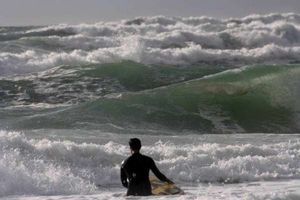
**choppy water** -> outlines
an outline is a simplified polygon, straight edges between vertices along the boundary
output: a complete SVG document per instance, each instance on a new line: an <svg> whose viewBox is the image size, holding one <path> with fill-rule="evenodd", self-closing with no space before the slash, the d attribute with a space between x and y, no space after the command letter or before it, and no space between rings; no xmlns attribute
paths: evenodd
<svg viewBox="0 0 300 200"><path fill-rule="evenodd" d="M40 27L0 27L0 131L0 197L13 199L28 198L64 198L68 195L75 199L111 199L120 198L124 192L119 183L119 164L128 154L127 142L129 137L139 135L145 145L143 152L153 157L164 172L189 192L185 197L175 197L181 199L299 199L300 158L299 131L300 63L300 15L291 13L286 14L254 15L239 19L227 19L221 20L207 17L173 18L161 16L92 24L69 25L65 24Z"/></svg>
<svg viewBox="0 0 300 200"><path fill-rule="evenodd" d="M208 135L158 136L139 135L144 145L142 151L154 158L162 171L188 192L184 197L175 197L181 199L196 199L200 198L213 199L299 199L300 180L300 135L296 134L290 135L268 134L235 134L233 135ZM4 197L14 195L9 198L22 198L43 195L35 198L66 198L66 195L74 195L74 199L101 199L111 198L116 199L122 197L126 191L120 187L119 172L120 164L129 154L127 139L136 135L124 135L94 131L72 130L48 130L27 131L23 133L2 131L0 135L1 143L0 175L3 182L0 195ZM95 185L100 185L99 189Z"/></svg>

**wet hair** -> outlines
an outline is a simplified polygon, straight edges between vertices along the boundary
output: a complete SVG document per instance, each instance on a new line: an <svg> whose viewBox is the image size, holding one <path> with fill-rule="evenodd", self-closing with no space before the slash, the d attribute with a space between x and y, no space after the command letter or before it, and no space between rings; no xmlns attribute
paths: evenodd
<svg viewBox="0 0 300 200"><path fill-rule="evenodd" d="M141 148L141 141L137 138L131 138L129 141L129 143L130 149L134 151L142 149Z"/></svg>

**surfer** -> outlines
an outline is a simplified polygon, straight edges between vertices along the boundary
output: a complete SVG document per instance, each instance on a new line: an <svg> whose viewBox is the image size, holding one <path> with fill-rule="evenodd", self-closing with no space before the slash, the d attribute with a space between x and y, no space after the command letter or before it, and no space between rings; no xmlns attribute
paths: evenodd
<svg viewBox="0 0 300 200"><path fill-rule="evenodd" d="M131 156L126 159L126 160L122 162L121 169L121 181L123 186L127 188L127 196L131 195L138 196L145 196L152 195L151 188L151 184L149 178L149 171L151 170L155 175L159 179L164 182L167 182L173 184L173 182L160 172L155 163L153 159L147 156L140 154L141 145L141 141L137 138L130 138L129 144L131 152Z"/></svg>

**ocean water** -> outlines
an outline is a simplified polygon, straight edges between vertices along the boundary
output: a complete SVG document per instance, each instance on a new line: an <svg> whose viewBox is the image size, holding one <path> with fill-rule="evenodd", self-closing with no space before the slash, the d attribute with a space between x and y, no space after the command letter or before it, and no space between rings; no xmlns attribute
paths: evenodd
<svg viewBox="0 0 300 200"><path fill-rule="evenodd" d="M170 17L160 16L91 24L14 27L0 27L0 199L192 199L300 200L300 102L300 15L292 13L283 14L253 15L242 18L222 19L203 17ZM125 188L121 187L119 175L120 163L130 154L127 142L132 137L140 137L143 144L142 153L153 157L161 171L186 191L184 196L140 197L125 197Z"/></svg>

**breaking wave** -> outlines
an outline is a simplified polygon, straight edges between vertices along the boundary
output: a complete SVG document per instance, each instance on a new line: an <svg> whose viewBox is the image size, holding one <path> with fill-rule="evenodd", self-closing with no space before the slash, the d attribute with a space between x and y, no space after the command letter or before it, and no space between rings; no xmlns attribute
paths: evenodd
<svg viewBox="0 0 300 200"><path fill-rule="evenodd" d="M239 19L228 19L222 20L205 17L192 17L188 18L156 16L104 23L71 25L65 24L41 27L2 27L0 31L0 119L0 127L9 129L54 128L71 128L75 127L90 128L98 128L105 127L138 131L142 132L145 128L151 130L164 130L179 133L186 130L201 133L264 132L299 132L299 83L300 31L300 17L297 13L284 14L254 15Z"/></svg>
<svg viewBox="0 0 300 200"><path fill-rule="evenodd" d="M120 189L119 176L120 163L129 153L124 139L137 133L144 143L143 150L152 157L167 176L179 183L196 185L210 183L220 185L231 183L241 183L246 186L248 182L271 183L270 188L276 188L273 182L279 185L281 180L295 180L295 185L300 178L300 147L299 136L295 133L300 131L300 89L300 14L289 13L285 14L253 15L238 19L219 19L204 17L142 17L130 20L73 25L65 24L36 27L0 27L0 131L0 164L0 197L14 195L54 195L89 194L97 195L107 187ZM299 195L293 193L251 194L250 189L244 199L299 199ZM279 134L247 134L219 135L213 133L293 133L286 137ZM113 199L118 198L110 191L108 195ZM208 193L207 199L213 199L213 193ZM195 199L193 195L185 197Z"/></svg>
<svg viewBox="0 0 300 200"><path fill-rule="evenodd" d="M108 186L119 185L119 169L121 161L128 155L128 146L121 143L109 141L100 143L73 142L68 140L56 140L43 138L39 139L30 139L23 134L16 132L10 132L0 131L0 169L1 179L0 196L32 194L41 195L80 194L94 193L97 185L104 188ZM284 142L263 144L233 144L211 143L197 140L189 144L163 142L157 141L153 144L145 138L144 151L155 159L160 168L169 177L177 182L188 183L237 183L263 180L300 179L299 163L300 145L298 140Z"/></svg>
<svg viewBox="0 0 300 200"><path fill-rule="evenodd" d="M299 62L300 48L300 16L295 13L285 14L255 15L239 19L232 19L222 20L204 17L196 17L184 18L176 17L170 18L162 16L137 18L131 21L127 20L116 22L90 24L70 25L64 24L44 27L4 28L0 33L1 46L0 53L0 75L19 74L40 71L61 65L71 65L94 64L112 63L129 60L148 65L158 64L177 65L192 65L201 63L234 66L257 63L282 63Z"/></svg>
<svg viewBox="0 0 300 200"><path fill-rule="evenodd" d="M96 99L91 99L85 103L75 104L64 108L41 112L37 115L28 116L16 109L11 116L19 116L18 120L13 120L8 127L21 128L73 128L77 127L84 128L110 126L132 130L138 130L142 133L145 129L154 130L170 130L175 134L179 134L183 131L195 131L199 133L219 133L250 132L293 133L299 131L298 115L300 107L298 101L300 96L299 89L299 65L256 65L221 72L199 78L166 85L161 87L155 87L158 82L147 81L149 89L132 92L110 93ZM129 79L118 79L124 81L123 85L130 84L134 76ZM141 82L135 82L134 86L142 85L146 83L140 79ZM79 90L78 94L86 95ZM112 76L119 77L112 72ZM3 114L8 111L4 108ZM103 70L98 71L101 75Z"/></svg>

